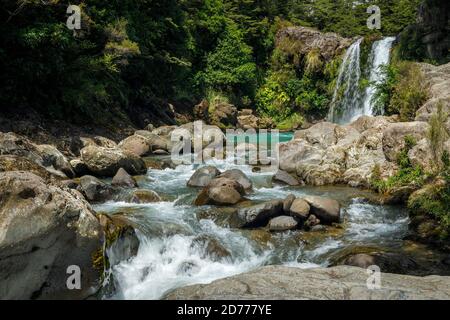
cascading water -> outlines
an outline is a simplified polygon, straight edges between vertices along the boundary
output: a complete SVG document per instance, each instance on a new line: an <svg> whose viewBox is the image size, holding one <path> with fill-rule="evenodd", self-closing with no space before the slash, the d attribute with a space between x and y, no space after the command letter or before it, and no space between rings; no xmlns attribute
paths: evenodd
<svg viewBox="0 0 450 320"><path fill-rule="evenodd" d="M248 199L255 203L276 199L283 199L290 194L300 197L307 195L317 195L334 198L344 203L343 215L348 223L347 229L336 229L337 234L333 236L326 233L306 233L302 231L293 231L271 234L264 230L244 230L231 227L234 208L198 207L191 205L199 190L186 187L186 182L197 168L193 165L181 165L174 169L157 170L151 168L146 177L139 182L141 188L154 190L164 197L164 202L144 204L134 204L119 202L112 202L96 206L96 211L125 215L138 227L140 246L136 256L119 262L116 258L109 272L109 284L114 283L114 290L106 292L103 298L124 299L157 299L162 297L173 289L191 284L208 283L217 279L245 272L264 265L284 265L301 268L310 268L329 265L334 255L350 246L357 245L375 246L383 241L387 242L383 247L400 246L408 225L406 212L397 208L373 205L353 199L359 197L352 188L300 188L272 185L272 172L253 172L252 167L245 165L238 165L228 159L212 163L221 170L237 168L243 171L253 182L254 192L248 195ZM227 254L215 257L214 252L223 254L224 250Z"/></svg>
<svg viewBox="0 0 450 320"><path fill-rule="evenodd" d="M329 121L340 124L346 124L351 122L363 115L367 115L371 116L383 112L377 111L373 100L376 90L376 85L383 81L383 74L380 69L382 65L387 65L389 62L392 45L395 40L395 37L388 37L374 43L369 58L368 72L370 84L362 94L360 89L361 69L360 63L361 53L360 46L363 39L359 39L349 47L344 57L339 72L328 118Z"/></svg>
<svg viewBox="0 0 450 320"><path fill-rule="evenodd" d="M366 88L363 105L365 115L370 115L379 114L383 112L383 110L376 110L376 108L373 100L376 90L376 85L382 83L384 80L384 75L381 69L382 65L388 65L390 58L390 53L395 37L388 37L376 42L373 45L369 59L370 63L370 75L369 77L370 85Z"/></svg>
<svg viewBox="0 0 450 320"><path fill-rule="evenodd" d="M362 107L360 107L360 103L359 82L361 77L360 58L362 37L354 43L347 50L340 68L332 101L328 118L328 120L335 123L344 124L348 123L356 116L362 114Z"/></svg>

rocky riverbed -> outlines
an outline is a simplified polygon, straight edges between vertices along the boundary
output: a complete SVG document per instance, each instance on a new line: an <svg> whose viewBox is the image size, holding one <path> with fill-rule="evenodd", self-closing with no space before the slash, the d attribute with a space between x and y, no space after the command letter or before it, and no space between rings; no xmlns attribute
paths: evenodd
<svg viewBox="0 0 450 320"><path fill-rule="evenodd" d="M416 231L409 228L410 220L402 201L414 192L421 192L413 186L382 195L367 191L375 166L381 168L381 178L393 175L398 169L395 159L404 146L406 136L413 136L417 142L407 155L412 163L425 167L429 164L430 151L426 142L427 116L446 92L439 89L447 80L445 68L425 65L429 79L433 98L419 111L416 121L399 123L395 117L363 117L345 126L322 122L282 138L287 140L279 145L279 167L239 164L228 153L224 159L216 159L210 145L214 137L224 137L223 131L211 121L190 123L179 126L146 127L118 142L99 136L79 137L80 142L69 149L36 142L32 138L10 132L0 134L0 299L74 298L157 299L166 296L172 298L205 298L210 292L212 298L260 298L277 297L285 299L322 298L448 298L449 261L447 247L437 248L415 242ZM174 163L169 154L178 144L172 134L190 133L189 142L200 147L191 149L190 160L203 156L205 160L202 164ZM224 106L220 118L244 128L257 124L265 127L265 121L246 111L240 112ZM379 265L389 285L374 293L363 288L364 269L371 265ZM67 266L78 265L83 273L81 290L66 290ZM171 291L188 285L203 284L238 274L243 275L210 284ZM335 275L339 278L328 287L324 284ZM322 269L339 265L351 265L362 269L346 267ZM289 282L289 291L279 291ZM197 125L202 127L200 134L195 129ZM243 143L236 141L238 151ZM245 282L250 290L242 289ZM429 275L442 277L421 278Z"/></svg>

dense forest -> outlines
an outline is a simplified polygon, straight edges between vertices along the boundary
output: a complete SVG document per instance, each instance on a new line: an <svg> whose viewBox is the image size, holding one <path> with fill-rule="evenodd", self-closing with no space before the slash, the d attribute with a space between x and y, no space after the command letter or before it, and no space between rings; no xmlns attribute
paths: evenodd
<svg viewBox="0 0 450 320"><path fill-rule="evenodd" d="M399 0L354 2L349 0L125 0L118 1L96 0L80 1L81 13L81 30L69 30L66 25L68 1L4 0L1 7L0 42L0 102L2 110L14 111L31 108L48 117L79 121L108 120L107 115L132 114L136 107L152 109L165 102L180 103L192 106L203 98L217 93L240 107L258 107L270 116L274 114L266 104L272 89L280 85L276 72L281 57L274 50L274 38L278 29L292 25L308 26L327 32L335 32L345 37L362 36L396 35L415 20L419 0ZM325 86L335 74L328 69L308 77L297 74L290 77L289 87L292 101L304 100L299 107L312 114L322 115L328 104L329 95ZM381 7L382 25L381 30L371 30L365 25L369 15L366 10L372 3Z"/></svg>

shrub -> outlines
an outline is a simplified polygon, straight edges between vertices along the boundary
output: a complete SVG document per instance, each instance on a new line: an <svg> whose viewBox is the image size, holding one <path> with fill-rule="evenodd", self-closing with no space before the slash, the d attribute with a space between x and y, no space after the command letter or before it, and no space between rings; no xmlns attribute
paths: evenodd
<svg viewBox="0 0 450 320"><path fill-rule="evenodd" d="M443 166L443 160L442 162L444 151L444 145L449 136L446 126L446 122L448 115L443 112L443 106L441 102L437 105L437 111L431 117L429 121L430 127L427 136L430 145L435 167L437 171L441 170Z"/></svg>

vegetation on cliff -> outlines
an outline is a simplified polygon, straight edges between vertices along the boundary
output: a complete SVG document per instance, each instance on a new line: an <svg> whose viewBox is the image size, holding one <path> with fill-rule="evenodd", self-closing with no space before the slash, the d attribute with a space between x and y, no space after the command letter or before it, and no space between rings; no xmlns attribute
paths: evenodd
<svg viewBox="0 0 450 320"><path fill-rule="evenodd" d="M386 1L369 1L361 5L349 0L290 1L284 0L253 1L221 0L184 1L166 0L123 1L89 0L81 2L82 15L81 30L73 32L66 27L68 1L5 0L0 11L0 65L2 72L0 79L0 103L3 110L34 109L47 116L58 118L69 118L73 121L108 119L107 114L133 114L137 107L156 110L161 101L198 103L210 89L223 91L237 106L251 105L259 95L258 101L267 101L272 93L283 96L277 98L299 107L307 113L323 115L328 96L323 85L329 75L325 65L316 65L314 53L309 56L306 75L301 71L298 78L283 71L283 79L279 80L280 74L272 71L274 39L278 27L290 24L297 24L340 33L345 36L376 34L396 34L414 20L418 0ZM371 3L381 6L383 23L381 31L373 31L367 28L366 21L369 15L365 11Z"/></svg>

